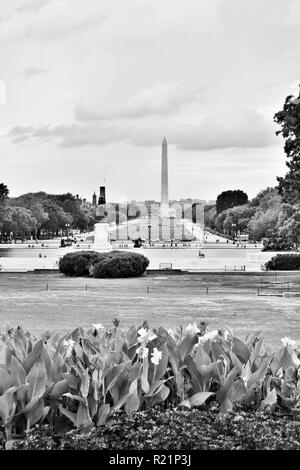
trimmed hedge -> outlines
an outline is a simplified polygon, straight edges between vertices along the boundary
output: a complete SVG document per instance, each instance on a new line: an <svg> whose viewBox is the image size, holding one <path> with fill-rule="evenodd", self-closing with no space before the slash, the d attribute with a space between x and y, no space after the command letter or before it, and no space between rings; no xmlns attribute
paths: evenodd
<svg viewBox="0 0 300 470"><path fill-rule="evenodd" d="M74 253L69 253L59 260L59 268L60 272L68 276L89 276L97 278L104 278L133 277L142 275L149 264L148 258L138 253L127 252L123 251L114 250L110 252L100 253L92 251L82 251Z"/></svg>
<svg viewBox="0 0 300 470"><path fill-rule="evenodd" d="M300 270L300 252L299 254L295 253L289 253L287 254L279 254L273 257L269 261L265 263L265 266L267 270Z"/></svg>
<svg viewBox="0 0 300 470"><path fill-rule="evenodd" d="M273 237L263 241L263 243L264 247L263 247L262 251L289 251L293 249L293 245L290 241L280 237Z"/></svg>

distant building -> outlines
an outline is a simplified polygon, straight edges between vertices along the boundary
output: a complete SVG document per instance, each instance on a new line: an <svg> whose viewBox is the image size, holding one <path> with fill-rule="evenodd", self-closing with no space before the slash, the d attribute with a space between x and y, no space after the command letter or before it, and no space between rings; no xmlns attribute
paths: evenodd
<svg viewBox="0 0 300 470"><path fill-rule="evenodd" d="M98 201L98 205L106 204L106 193L105 186L100 186L100 195Z"/></svg>

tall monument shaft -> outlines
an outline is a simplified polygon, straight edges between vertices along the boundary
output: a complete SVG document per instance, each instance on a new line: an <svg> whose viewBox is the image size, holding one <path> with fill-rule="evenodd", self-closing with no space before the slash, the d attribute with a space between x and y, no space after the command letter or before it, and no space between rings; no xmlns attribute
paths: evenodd
<svg viewBox="0 0 300 470"><path fill-rule="evenodd" d="M166 138L164 137L162 144L162 150L161 173L161 215L167 215L169 209L168 186L168 148Z"/></svg>

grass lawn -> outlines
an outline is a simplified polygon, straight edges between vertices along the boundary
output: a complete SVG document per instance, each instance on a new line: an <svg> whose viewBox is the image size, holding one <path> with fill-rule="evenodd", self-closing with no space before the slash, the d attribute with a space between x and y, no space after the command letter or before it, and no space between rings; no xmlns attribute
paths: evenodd
<svg viewBox="0 0 300 470"><path fill-rule="evenodd" d="M159 326L169 327L181 324L186 326L190 321L201 320L208 322L210 328L226 326L234 330L237 335L242 337L249 332L261 330L268 344L274 347L278 346L282 336L289 336L295 339L300 338L300 298L285 298L278 295L287 290L300 291L300 273L293 273L222 274L148 276L128 279L109 279L69 278L57 273L44 274L28 273L1 273L0 278L0 323L2 332L8 322L13 326L20 324L36 334L41 333L47 329L58 331L69 331L78 326L88 327L93 323L101 323L105 326L111 326L112 317L118 317L124 327L134 323L139 324L146 318L152 327Z"/></svg>

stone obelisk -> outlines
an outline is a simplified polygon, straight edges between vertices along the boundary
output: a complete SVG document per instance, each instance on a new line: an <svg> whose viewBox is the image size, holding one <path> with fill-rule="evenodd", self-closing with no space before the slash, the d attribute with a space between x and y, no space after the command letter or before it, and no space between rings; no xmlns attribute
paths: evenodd
<svg viewBox="0 0 300 470"><path fill-rule="evenodd" d="M164 137L162 144L162 150L161 173L161 202L160 213L161 217L168 217L169 213L169 209L168 188L168 146L166 138Z"/></svg>

